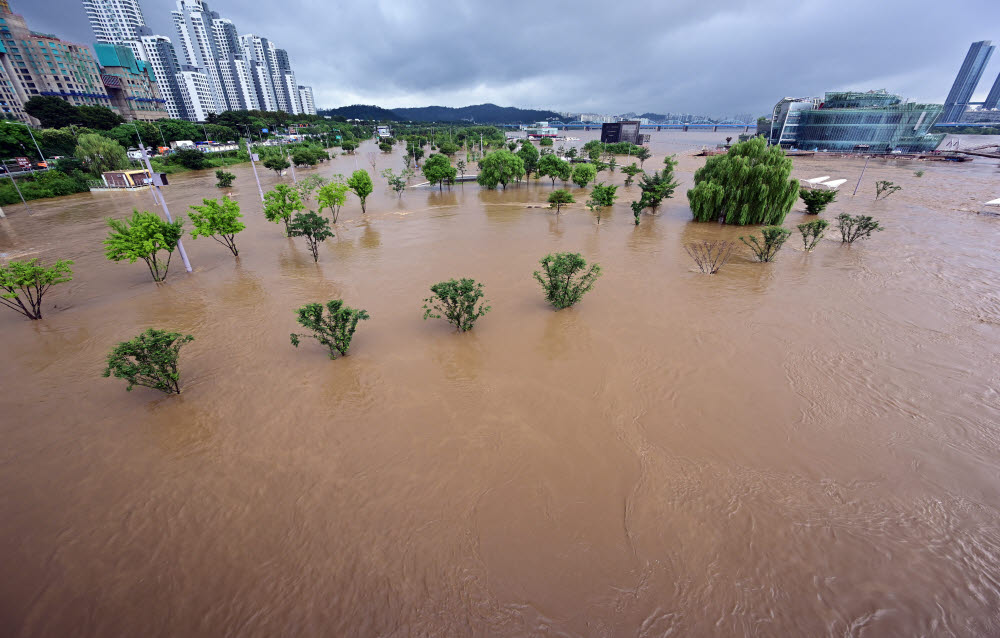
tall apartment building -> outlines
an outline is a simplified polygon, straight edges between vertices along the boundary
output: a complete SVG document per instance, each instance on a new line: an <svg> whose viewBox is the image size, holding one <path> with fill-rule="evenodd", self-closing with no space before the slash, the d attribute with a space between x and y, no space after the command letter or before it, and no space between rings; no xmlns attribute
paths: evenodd
<svg viewBox="0 0 1000 638"><path fill-rule="evenodd" d="M954 123L961 122L988 62L995 48L990 41L978 41L971 45L952 87L944 103L944 111L940 119L941 123Z"/></svg>
<svg viewBox="0 0 1000 638"><path fill-rule="evenodd" d="M203 0L177 0L177 10L170 12L177 34L177 53L182 66L201 73L207 77L211 91L211 98L207 104L199 105L198 111L217 113L229 110L226 95L218 62L219 54L211 21L218 17L217 13L211 12Z"/></svg>
<svg viewBox="0 0 1000 638"><path fill-rule="evenodd" d="M274 52L279 75L277 81L281 83L283 96L286 101L286 108L281 109L293 114L297 114L302 112L295 75L291 68L290 62L287 53L284 49L275 49Z"/></svg>
<svg viewBox="0 0 1000 638"><path fill-rule="evenodd" d="M139 32L141 51L139 58L149 63L157 80L161 96L165 101L165 107L169 118L176 119L191 119L186 108L181 86L178 78L181 68L173 45L170 39L161 35L156 35L147 27L142 27Z"/></svg>
<svg viewBox="0 0 1000 638"><path fill-rule="evenodd" d="M6 74L11 83L20 87L21 100L26 101L33 96L52 96L59 97L76 106L91 105L111 107L111 99L106 90L97 64L88 47L64 41L52 35L35 32L29 29L23 17L0 7L0 41L6 50L3 60Z"/></svg>
<svg viewBox="0 0 1000 638"><path fill-rule="evenodd" d="M102 73L102 81L111 100L111 105L126 120L154 121L168 116L165 106L165 99L162 98L150 63L137 59L134 55L132 49L124 44L97 43L95 49Z"/></svg>
<svg viewBox="0 0 1000 638"><path fill-rule="evenodd" d="M250 65L252 78L260 109L267 111L275 111L279 109L274 87L272 67L272 53L273 47L267 39L253 34L240 35L240 43L244 53L244 57Z"/></svg>
<svg viewBox="0 0 1000 638"><path fill-rule="evenodd" d="M307 86L299 86L298 89L299 96L302 109L302 113L310 115L316 115L317 113L312 88Z"/></svg>
<svg viewBox="0 0 1000 638"><path fill-rule="evenodd" d="M141 52L139 48L139 29L145 27L145 22L139 0L82 0L93 32L98 43L117 44L129 46L137 58L142 59Z"/></svg>

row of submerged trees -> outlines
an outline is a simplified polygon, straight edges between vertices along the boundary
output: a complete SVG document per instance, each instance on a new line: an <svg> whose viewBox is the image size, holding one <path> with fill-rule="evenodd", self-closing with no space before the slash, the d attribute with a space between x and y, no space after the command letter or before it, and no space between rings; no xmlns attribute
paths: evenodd
<svg viewBox="0 0 1000 638"><path fill-rule="evenodd" d="M836 191L800 190L797 181L790 179L791 161L778 147L767 147L760 137L732 146L728 154L712 157L695 174L695 187L687 192L696 221L765 225L760 234L739 238L760 262L771 262L792 233L780 226L797 195L803 199L807 213L819 215L836 197ZM335 235L322 211L329 209L334 224L350 191L359 198L363 214L374 183L364 169L353 172L350 178L308 176L294 186L280 184L265 195L264 214L269 221L283 223L288 237L305 237L314 261L318 261L318 244ZM155 214L136 210L128 220L108 220L110 231L104 243L107 258L114 261L145 262L155 282L166 278L170 260L183 231L183 218L168 223ZM41 299L51 286L71 280L70 261L61 260L45 267L36 259L25 262L12 261L0 268L0 303L33 319L41 319ZM225 196L221 201L205 199L202 206L191 206L192 237L210 237L239 257L235 236L245 228L238 203ZM494 187L522 177L526 159L536 158L537 150L528 142L517 155L504 147L487 155L481 162L480 184ZM672 196L678 184L672 173L677 161L666 156L663 169L650 175L641 170L640 199L631 203L637 225L643 210L656 210L663 200ZM721 240L692 243L684 246L702 272L715 273L729 260L736 242ZM572 165L553 154L544 154L527 164L540 174L563 178L568 172L582 187L594 179L597 168L591 164ZM841 214L836 219L843 243L850 244L884 228L870 216ZM596 183L585 205L601 219L602 210L615 204L618 186ZM456 169L444 155L432 155L425 164L425 177L439 184L454 179ZM830 223L819 219L798 225L805 251L811 251L823 237ZM549 204L557 212L575 200L569 190L559 189L550 193ZM382 172L390 187L401 194L410 172L397 175L390 170ZM876 183L876 199L882 199L901 189L889 181ZM315 194L319 212L305 212L305 203ZM595 142L588 153L592 156L609 151ZM642 161L649 156L646 149L637 146L636 157ZM219 174L220 183L230 174Z"/></svg>
<svg viewBox="0 0 1000 638"><path fill-rule="evenodd" d="M126 380L128 392L137 384L170 394L181 393L178 363L180 348L195 338L191 335L150 328L133 339L117 344L107 356L107 364L102 376L120 378ZM311 338L327 348L331 359L346 355L359 323L371 318L366 310L351 308L339 299L324 303L310 303L296 310L296 320L308 333L290 333L291 344L297 348L304 338ZM575 305L592 287L602 271L598 264L589 265L581 255L574 253L548 254L540 260L541 269L534 272L533 276L541 285L547 301L557 310ZM423 301L424 318L444 318L460 332L470 331L478 319L492 310L485 299L484 285L469 278L439 282L431 286L431 296Z"/></svg>

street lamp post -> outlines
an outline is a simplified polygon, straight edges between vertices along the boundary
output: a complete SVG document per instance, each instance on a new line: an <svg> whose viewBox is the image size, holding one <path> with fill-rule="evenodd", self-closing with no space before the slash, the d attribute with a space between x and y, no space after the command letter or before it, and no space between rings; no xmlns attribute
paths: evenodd
<svg viewBox="0 0 1000 638"><path fill-rule="evenodd" d="M249 139L246 142L248 152L251 162L260 197L262 202L264 201L264 196L260 182L253 153Z"/></svg>
<svg viewBox="0 0 1000 638"><path fill-rule="evenodd" d="M26 201L17 184L16 180L14 176L10 175L6 168L6 160L4 160L3 163L4 172L11 180L22 202L29 214L32 214L31 210Z"/></svg>
<svg viewBox="0 0 1000 638"><path fill-rule="evenodd" d="M152 188L154 188L159 195L160 203L168 222L172 222L173 220L166 203L164 195L154 175L145 146L141 146L140 148L143 161L149 173ZM185 250L182 241L178 238L177 246L184 265L187 272L192 272L192 268Z"/></svg>

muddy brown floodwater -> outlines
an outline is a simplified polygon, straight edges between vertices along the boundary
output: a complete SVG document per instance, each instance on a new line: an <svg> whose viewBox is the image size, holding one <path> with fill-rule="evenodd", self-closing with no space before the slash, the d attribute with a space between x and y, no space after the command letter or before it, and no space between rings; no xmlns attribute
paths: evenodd
<svg viewBox="0 0 1000 638"><path fill-rule="evenodd" d="M682 243L699 238L736 237L747 230L692 223L684 193L702 160L689 153L726 133L656 133L646 168L660 166L663 154L679 153L681 187L660 213L634 228L628 203L639 190L629 187L601 224L578 202L559 215L533 207L552 191L548 181L487 193L473 184L408 190L399 201L380 177L366 216L352 199L315 265L305 245L264 220L249 165L236 167L235 193L247 218L238 261L211 239L185 240L195 272L189 276L175 257L166 285L155 286L143 264L108 263L103 256L104 218L153 207L150 194L86 194L9 208L0 228L0 251L7 256L75 259L75 279L49 293L42 322L0 314L3 341L0 470L0 632L5 636L997 636L1000 627L1000 221L974 214L980 203L1000 195L998 164L872 162L857 197L850 197L863 160L796 158L795 175L848 178L840 200L825 214L872 213L887 229L849 248L831 235L810 255L794 235L773 264L752 263L745 248L715 277L696 273ZM108 349L150 326L194 334L181 356L183 395L171 397L100 376ZM291 347L295 307L336 297L369 311L346 358L331 362L314 341ZM605 268L593 291L577 307L554 313L530 276L540 257L553 251L579 251ZM421 302L433 282L463 275L483 281L493 309L469 334L454 334L443 321L421 321ZM219 192L208 172L173 176L166 195L175 215ZM312 171L324 175L366 167L365 148ZM891 179L904 190L873 203L874 180ZM378 158L378 169L402 166L399 156ZM798 203L785 226L805 220Z"/></svg>

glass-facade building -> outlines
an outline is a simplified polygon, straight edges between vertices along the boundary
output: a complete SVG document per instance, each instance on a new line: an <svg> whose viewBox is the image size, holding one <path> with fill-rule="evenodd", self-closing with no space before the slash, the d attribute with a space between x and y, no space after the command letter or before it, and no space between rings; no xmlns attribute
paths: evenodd
<svg viewBox="0 0 1000 638"><path fill-rule="evenodd" d="M941 119L941 123L954 123L961 122L983 73L995 48L990 41L978 41L971 45L952 87L945 101L943 113Z"/></svg>
<svg viewBox="0 0 1000 638"><path fill-rule="evenodd" d="M799 149L840 152L888 153L895 151L910 153L927 152L937 148L944 136L930 134L929 131L942 114L942 105L906 103L899 96L882 91L826 93L823 101L803 100L790 103L784 100L777 105L775 111L784 115L783 121L775 119L771 135L771 143Z"/></svg>

